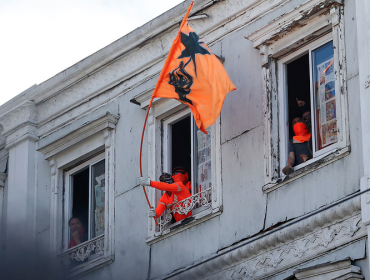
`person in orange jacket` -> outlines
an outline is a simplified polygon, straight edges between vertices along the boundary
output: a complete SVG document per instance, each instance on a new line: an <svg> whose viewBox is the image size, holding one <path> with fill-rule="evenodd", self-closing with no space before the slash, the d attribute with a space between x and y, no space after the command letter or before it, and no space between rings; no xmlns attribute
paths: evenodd
<svg viewBox="0 0 370 280"><path fill-rule="evenodd" d="M176 182L182 182L184 185L188 190L191 194L191 182L189 181L189 177L188 173L184 167L180 166L173 168L173 170L172 177L175 183Z"/></svg>
<svg viewBox="0 0 370 280"><path fill-rule="evenodd" d="M154 211L153 207L149 212L149 217L159 218L169 205L172 211L177 203L191 196L190 192L188 190L183 183L179 181L175 182L171 175L167 173L163 173L160 177L160 181L151 181L149 178L139 177L139 184L143 186L149 186L161 190L165 191L165 192L160 199L157 207ZM182 220L192 215L191 211L185 214L181 214L176 212L172 214L177 222Z"/></svg>

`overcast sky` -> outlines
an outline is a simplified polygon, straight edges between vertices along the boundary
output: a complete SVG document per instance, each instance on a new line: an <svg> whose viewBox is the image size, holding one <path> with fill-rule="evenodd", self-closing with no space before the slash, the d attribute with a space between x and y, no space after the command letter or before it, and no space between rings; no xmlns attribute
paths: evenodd
<svg viewBox="0 0 370 280"><path fill-rule="evenodd" d="M0 105L4 103L35 84L39 84L79 61L118 39L133 30L182 2L182 0L40 0L0 0Z"/></svg>

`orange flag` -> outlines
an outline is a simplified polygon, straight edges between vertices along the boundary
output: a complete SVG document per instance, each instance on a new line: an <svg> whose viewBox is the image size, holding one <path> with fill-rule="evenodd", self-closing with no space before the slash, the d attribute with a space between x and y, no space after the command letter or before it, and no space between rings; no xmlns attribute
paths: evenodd
<svg viewBox="0 0 370 280"><path fill-rule="evenodd" d="M224 68L218 59L198 36L189 25L187 21L188 16L195 1L193 1L188 10L181 24L178 34L174 40L152 95L152 100L156 97L172 98L176 99L190 107L195 119L197 125L200 130L207 134L206 129L215 122L221 111L225 97L228 92L236 89L227 74Z"/></svg>

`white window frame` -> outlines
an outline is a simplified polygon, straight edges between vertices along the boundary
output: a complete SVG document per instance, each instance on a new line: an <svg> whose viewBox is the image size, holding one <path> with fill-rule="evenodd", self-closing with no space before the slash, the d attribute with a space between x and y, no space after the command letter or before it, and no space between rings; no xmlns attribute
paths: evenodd
<svg viewBox="0 0 370 280"><path fill-rule="evenodd" d="M91 202L92 204L91 198L92 196L91 168L93 165L105 159L105 154L103 153L91 159L70 170L65 172L65 207L64 222L67 226L69 220L72 216L72 201L73 203L72 176L87 168L88 166L89 172L89 219L93 218L95 217L91 217ZM70 232L69 226L64 228L64 250L68 250L68 244L71 237ZM90 219L87 224L88 230L88 241L92 239L91 235L93 230ZM105 212L105 220L108 218ZM99 237L98 235L93 238Z"/></svg>
<svg viewBox="0 0 370 280"><path fill-rule="evenodd" d="M51 247L50 256L53 261L53 269L60 269L61 261L68 253L80 247L87 246L91 243L98 245L104 243L103 250L83 263L66 272L68 277L72 277L81 275L102 267L113 262L115 251L114 243L115 223L114 215L115 195L115 153L116 125L119 119L119 115L115 115L103 110L103 114L99 115L95 112L80 119L74 120L78 125L67 126L52 133L47 137L39 141L39 146L38 151L44 154L45 159L49 161L51 173L50 234L50 245ZM68 191L69 181L64 179L66 171L70 168L72 173L76 165L80 166L94 160L97 156L105 159L105 231L103 235L91 239L66 251L69 241L67 232L69 229L68 220L71 214L65 209L69 209L69 203L63 200L71 200L68 193L63 194L64 190Z"/></svg>
<svg viewBox="0 0 370 280"><path fill-rule="evenodd" d="M342 0L337 0L333 3L327 0L310 0L267 25L246 36L246 38L252 41L255 48L260 50L262 70L262 81L264 117L264 125L265 129L264 138L265 184L262 189L266 194L294 180L343 157L350 153L349 129L348 124L348 100L346 80L346 60L344 26L344 9ZM299 165L295 172L287 176L282 174L282 169L286 164L288 142L286 132L287 123L284 108L286 92L284 92L286 80L283 73L280 61L286 61L303 53L312 43L312 47L317 44L321 45L325 40L324 38L331 38L334 46L334 61L336 102L340 104L337 109L337 140L336 149L331 147L322 151L313 159L304 164ZM313 71L310 66L310 76ZM309 13L314 9L316 13ZM303 13L307 16L302 17Z"/></svg>
<svg viewBox="0 0 370 280"><path fill-rule="evenodd" d="M148 176L153 180L158 180L159 176L164 172L170 172L171 162L170 156L168 152L171 150L168 144L170 133L169 126L187 116L191 116L191 112L188 107L173 99L168 99L162 98L154 101L148 117ZM220 132L220 118L218 118L211 128L212 172L212 206L205 209L200 208L193 211L194 220L184 225L160 234L156 230L156 226L153 219L148 218L148 237L146 240L148 244L152 244L162 240L188 228L196 225L206 220L221 214L222 210L222 195L221 172L221 155ZM156 206L161 196L161 192L153 188L147 188L151 205ZM147 104L142 102L142 108L147 110Z"/></svg>
<svg viewBox="0 0 370 280"><path fill-rule="evenodd" d="M172 133L172 125L182 120L187 117L190 117L191 143L191 148L192 156L196 156L196 152L194 150L194 137L195 123L192 112L188 107L174 114L169 117L162 120L163 130L163 172L167 172L171 174L174 167L171 161L172 155L171 153L172 149L171 145ZM196 182L195 171L196 167L194 161L194 157L192 157L191 162L191 176L190 181L192 182L192 190L191 194L195 195L194 189L195 185L193 182ZM211 126L211 149L212 153L211 166L215 161L214 157L215 155L213 151L212 152L212 147L215 147L215 143L212 143L216 139L212 137L212 133L216 130ZM199 207L192 210L193 216L209 207Z"/></svg>
<svg viewBox="0 0 370 280"><path fill-rule="evenodd" d="M312 146L313 158L305 162L295 166L293 170L297 170L306 166L313 162L323 158L324 156L338 148L338 142L334 143L316 152L316 131L314 123L316 122L316 115L314 112L314 92L312 80L312 61L311 52L328 43L333 41L333 37L331 33L316 40L294 52L282 58L278 62L279 72L278 70L280 84L279 82L279 108L281 108L279 111L279 128L282 133L280 135L280 148L281 152L280 157L280 166L284 166L287 164L289 140L289 127L292 123L289 123L288 112L287 97L288 93L287 88L287 64L308 53L309 55L310 92L311 108L312 136ZM336 98L336 111L341 112L340 105L340 98ZM340 90L336 82L335 87L336 92L340 92ZM333 61L335 65L337 62ZM280 175L283 176L282 172Z"/></svg>

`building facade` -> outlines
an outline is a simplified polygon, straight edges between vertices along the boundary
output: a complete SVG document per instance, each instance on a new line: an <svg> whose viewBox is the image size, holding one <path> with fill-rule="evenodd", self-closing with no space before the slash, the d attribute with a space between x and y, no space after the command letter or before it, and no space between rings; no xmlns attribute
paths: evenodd
<svg viewBox="0 0 370 280"><path fill-rule="evenodd" d="M197 0L189 17L189 24L223 64L237 90L227 95L220 116L205 135L196 128L190 110L177 100L154 99L145 131L142 160L144 176L157 181L160 174L180 165L188 169L192 184L190 204L179 204L178 211L193 212L191 217L179 222L172 221L169 209L156 223L148 217L148 208L142 188L138 185L141 133L150 98L170 47L185 13L191 1L186 1L41 84L32 87L0 107L0 194L1 254L3 265L13 268L20 262L25 269L8 273L36 275L47 267L54 277L89 279L370 279L370 266L368 252L370 212L370 136L367 123L370 118L370 18L370 2L366 0L239 0L216 1ZM291 151L292 119L302 115L296 99L305 102L311 117L312 158L294 166L294 172L288 175L282 174ZM68 249L71 234L68 223L72 216L79 216L87 234L87 241ZM156 206L161 195L160 191L146 187L151 204Z"/></svg>

